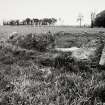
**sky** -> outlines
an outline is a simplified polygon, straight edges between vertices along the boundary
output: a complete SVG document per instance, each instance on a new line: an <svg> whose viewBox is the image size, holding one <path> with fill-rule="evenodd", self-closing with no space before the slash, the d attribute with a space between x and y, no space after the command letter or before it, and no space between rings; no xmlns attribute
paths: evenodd
<svg viewBox="0 0 105 105"><path fill-rule="evenodd" d="M0 22L4 21L2 20L17 19L24 19L28 17L33 18L43 18L47 17L49 18L53 17L58 19L58 24L69 25L78 25L77 18L79 14L81 14L83 15L83 19L82 24L90 24L90 16L91 12L95 12L96 14L102 11L103 10L105 10L105 0L0 0Z"/></svg>

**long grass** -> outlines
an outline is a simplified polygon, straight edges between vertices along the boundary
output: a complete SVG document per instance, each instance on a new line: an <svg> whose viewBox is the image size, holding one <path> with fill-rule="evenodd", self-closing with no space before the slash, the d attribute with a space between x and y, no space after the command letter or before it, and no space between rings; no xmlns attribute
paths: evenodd
<svg viewBox="0 0 105 105"><path fill-rule="evenodd" d="M105 101L105 71L97 67L92 69L90 65L86 71L85 68L80 68L83 70L77 70L79 66L73 65L72 64L72 68L70 64L67 69L67 62L65 62L60 59L63 58L67 61L67 57L65 57L65 55L60 56L61 58L58 59L54 60L55 56L54 56L56 52L53 52L51 49L46 51L42 52L38 49L35 49L27 48L28 46L24 47L19 44L19 45L12 44L12 42L5 41L0 44L0 104L3 105L102 105ZM59 46L58 41L60 40L56 39L55 43L54 41L55 46ZM45 65L40 63L43 63L40 61L45 61L43 62L47 64ZM26 38L27 36L24 38L26 42L25 43L27 44ZM42 38L41 40L43 40L43 38L42 37L38 37L38 38ZM66 34L61 37L63 37L68 34ZM45 42L46 44L46 39ZM32 45L31 41L30 42Z"/></svg>

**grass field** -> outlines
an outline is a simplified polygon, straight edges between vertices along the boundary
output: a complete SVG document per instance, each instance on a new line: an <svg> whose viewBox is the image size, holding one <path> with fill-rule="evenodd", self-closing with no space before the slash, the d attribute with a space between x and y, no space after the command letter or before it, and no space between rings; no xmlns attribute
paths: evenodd
<svg viewBox="0 0 105 105"><path fill-rule="evenodd" d="M41 50L39 49L45 46L45 49L49 42L54 40L49 39L53 37L48 37L48 35L54 34L55 36L54 37L56 41L54 42L55 46L60 47L70 47L75 46L80 47L84 44L88 42L88 41L96 38L100 31L101 31L105 32L105 28L76 28L67 26L45 27L21 26L17 27L13 26L1 26L0 29L0 37L2 38L8 39L8 36L13 32L18 32L19 35L25 35L24 39L18 38L19 43L14 43L17 41L11 41L1 42L0 45L0 105L103 105L104 102L105 104L105 73L104 68L102 69L97 67L93 68L89 65L88 69L84 67L84 63L82 66L81 70L78 70L77 66L74 64L69 68L62 66L62 63L69 63L61 61L61 65L58 61L59 67L54 67L57 66L55 61L53 61L53 62L55 66L51 65L50 59L52 60L54 59L51 59L54 54L56 56L55 52L51 52L52 50L39 51ZM42 36L33 37L28 33L37 33L33 35L38 34ZM47 64L47 66L41 64L40 61L45 61L43 62ZM47 35L48 40L46 40L46 35ZM52 33L47 33L49 31ZM35 38L38 40L33 40ZM65 56L61 56L64 57L65 60ZM42 34L44 33L48 34ZM72 70L70 69L73 68Z"/></svg>
<svg viewBox="0 0 105 105"><path fill-rule="evenodd" d="M47 26L42 26L38 27L32 26L0 26L0 32L1 36L7 37L6 36L13 32L18 32L22 34L35 33L45 33L49 31L52 31L50 32L55 33L61 31L73 33L80 33L86 31L84 32L92 33L96 33L100 31L104 31L105 33L105 29L103 28L92 28L94 29L90 28L79 28L67 26L49 26L51 27Z"/></svg>

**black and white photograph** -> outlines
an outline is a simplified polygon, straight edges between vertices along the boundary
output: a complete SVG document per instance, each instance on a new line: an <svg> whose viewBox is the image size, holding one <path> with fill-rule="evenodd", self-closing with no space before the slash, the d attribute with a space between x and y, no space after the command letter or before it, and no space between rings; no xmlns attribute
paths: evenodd
<svg viewBox="0 0 105 105"><path fill-rule="evenodd" d="M0 0L0 105L105 105L105 0Z"/></svg>

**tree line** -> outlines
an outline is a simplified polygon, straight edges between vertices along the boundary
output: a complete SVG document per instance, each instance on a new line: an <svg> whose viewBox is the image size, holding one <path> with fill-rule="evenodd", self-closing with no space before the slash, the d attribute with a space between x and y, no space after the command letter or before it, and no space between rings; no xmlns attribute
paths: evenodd
<svg viewBox="0 0 105 105"><path fill-rule="evenodd" d="M16 25L34 25L38 26L43 25L54 25L57 21L57 19L53 18L46 18L40 19L36 18L30 19L32 18L27 18L23 20L22 21L18 19L19 20L15 20L3 21L3 25L13 25L11 26Z"/></svg>

